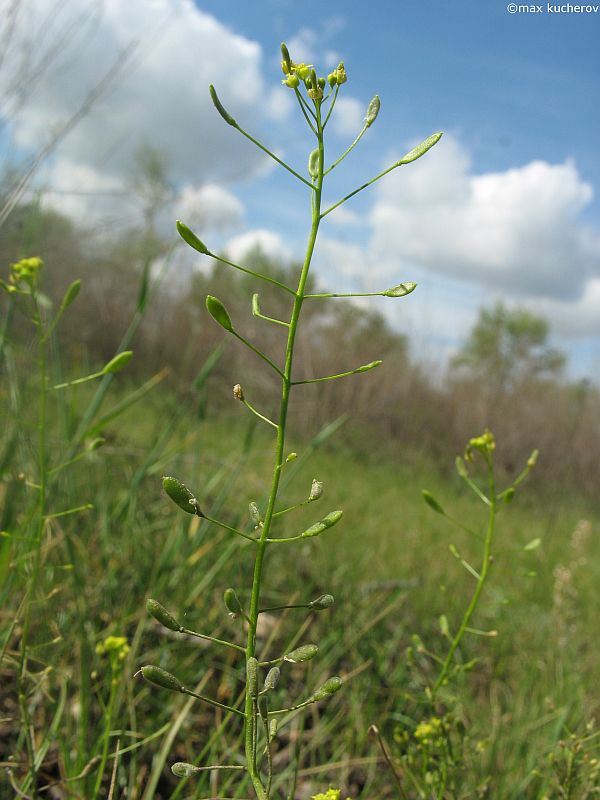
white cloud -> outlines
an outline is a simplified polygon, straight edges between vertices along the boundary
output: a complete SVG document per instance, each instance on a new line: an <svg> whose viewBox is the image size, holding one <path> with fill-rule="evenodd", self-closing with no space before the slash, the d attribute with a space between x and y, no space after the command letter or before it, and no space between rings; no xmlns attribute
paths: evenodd
<svg viewBox="0 0 600 800"><path fill-rule="evenodd" d="M193 228L197 227L203 231L207 229L221 231L239 225L243 218L243 204L232 194L216 184L209 184L199 187L187 186L181 191L175 202L173 216L180 219Z"/></svg>
<svg viewBox="0 0 600 800"><path fill-rule="evenodd" d="M363 126L366 106L355 98L343 96L339 96L336 102L335 106L331 119L331 124L335 133L341 136L349 136L356 137Z"/></svg>
<svg viewBox="0 0 600 800"><path fill-rule="evenodd" d="M189 0L105 0L93 4L88 0L69 0L57 5L55 0L29 0L18 7L17 21L0 75L0 120L8 124L15 155L37 151L73 115L123 52L133 54L125 68L60 145L44 177L62 182L61 189L72 188L85 170L89 189L111 178L127 175L135 151L147 144L165 154L170 176L175 183L193 184L203 180L234 181L263 169L266 158L221 119L212 104L207 87L213 82L225 107L255 132L261 130L265 96L268 119L281 120L288 113L285 95L267 92L261 72L262 53L259 44L232 32ZM36 78L36 63L46 60L47 65Z"/></svg>
<svg viewBox="0 0 600 800"><path fill-rule="evenodd" d="M374 232L371 244L382 261L391 263L401 261L415 262L430 270L492 287L508 295L575 299L581 295L588 280L595 275L600 276L600 236L580 221L580 214L593 198L592 186L582 180L573 162L554 165L539 160L504 172L473 175L465 149L451 137L445 137L436 148L416 163L392 173L381 185L370 217Z"/></svg>
<svg viewBox="0 0 600 800"><path fill-rule="evenodd" d="M302 62L313 64L320 74L326 70L330 70L336 67L340 60L340 54L334 49L326 47L327 42L336 35L345 24L343 17L335 17L321 22L318 29L311 28L306 26L302 27L297 33L286 41L292 60L298 63Z"/></svg>
<svg viewBox="0 0 600 800"><path fill-rule="evenodd" d="M280 234L264 229L256 229L244 233L229 240L225 246L225 250L228 254L230 259L235 262L241 262L252 251L258 249L271 260L282 262L290 262L292 255Z"/></svg>

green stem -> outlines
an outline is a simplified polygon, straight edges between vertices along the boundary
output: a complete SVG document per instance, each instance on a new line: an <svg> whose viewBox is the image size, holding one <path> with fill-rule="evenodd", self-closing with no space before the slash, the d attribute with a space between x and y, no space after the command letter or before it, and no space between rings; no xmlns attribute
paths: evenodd
<svg viewBox="0 0 600 800"><path fill-rule="evenodd" d="M493 541L497 508L497 500L495 488L495 480L491 455L486 456L488 475L489 497L485 499L489 503L488 524L484 544L484 551L481 570L478 575L476 588L457 632L454 637L437 679L432 689L434 697L448 676L454 655L468 627L469 623L478 604L488 573L491 562L491 549Z"/></svg>
<svg viewBox="0 0 600 800"><path fill-rule="evenodd" d="M324 149L322 128L320 116L320 106L316 103L316 113L319 159L319 169L311 198L312 222L303 265L291 315L286 350L285 365L282 377L282 387L275 453L275 460L270 495L255 559L249 616L249 622L246 653L246 660L255 657L256 643L256 630L260 607L260 593L263 564L277 497L284 459L286 423L292 383L291 377L296 334L304 297L304 293L317 237L321 216L320 210L323 180ZM255 744L254 740L255 718L252 695L247 690L245 705L245 747L247 764L251 780L258 800L268 800L268 795L255 766Z"/></svg>
<svg viewBox="0 0 600 800"><path fill-rule="evenodd" d="M332 171L335 167L341 163L345 158L354 148L359 142L367 130L369 126L364 125L361 131L352 143L336 161L325 171L325 175Z"/></svg>

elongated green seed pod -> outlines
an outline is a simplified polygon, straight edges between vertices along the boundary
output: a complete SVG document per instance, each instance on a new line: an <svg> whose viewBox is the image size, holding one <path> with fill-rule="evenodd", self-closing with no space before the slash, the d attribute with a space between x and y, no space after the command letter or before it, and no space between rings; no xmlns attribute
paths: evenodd
<svg viewBox="0 0 600 800"><path fill-rule="evenodd" d="M177 219L176 224L177 230L182 239L191 247L202 254L207 255L211 254L207 247L205 245L193 232L190 228Z"/></svg>
<svg viewBox="0 0 600 800"><path fill-rule="evenodd" d="M208 295L206 299L206 306L208 311L216 322L229 332L233 332L233 326L229 315L222 302L214 296Z"/></svg>
<svg viewBox="0 0 600 800"><path fill-rule="evenodd" d="M328 609L334 605L334 597L330 594L324 594L309 603L309 608L316 611Z"/></svg>
<svg viewBox="0 0 600 800"><path fill-rule="evenodd" d="M309 154L308 165L308 172L311 178L317 178L319 170L319 151L317 147Z"/></svg>
<svg viewBox="0 0 600 800"><path fill-rule="evenodd" d="M291 663L301 663L310 660L315 657L319 649L317 645L313 644L307 644L299 647L284 656L284 660Z"/></svg>
<svg viewBox="0 0 600 800"><path fill-rule="evenodd" d="M133 355L133 351L123 351L112 359L103 367L102 372L104 374L112 374L117 372L124 368L131 359Z"/></svg>
<svg viewBox="0 0 600 800"><path fill-rule="evenodd" d="M174 477L170 476L163 476L162 482L164 490L174 503L185 512L202 516L196 499L186 486Z"/></svg>
<svg viewBox="0 0 600 800"><path fill-rule="evenodd" d="M219 99L215 89L212 83L209 87L211 98L215 107L219 113L226 123L234 127L238 127L236 120L229 114L223 106Z"/></svg>
<svg viewBox="0 0 600 800"><path fill-rule="evenodd" d="M280 669L275 666L269 670L265 679L264 684L263 691L267 692L277 687L280 677Z"/></svg>
<svg viewBox="0 0 600 800"><path fill-rule="evenodd" d="M442 132L437 132L425 140L406 154L403 158L399 160L395 165L398 166L410 163L421 157L439 141L443 134Z"/></svg>
<svg viewBox="0 0 600 800"><path fill-rule="evenodd" d="M422 490L422 496L425 502L435 511L443 515L445 514L443 507L440 504L433 496L430 492L426 490Z"/></svg>
<svg viewBox="0 0 600 800"><path fill-rule="evenodd" d="M178 632L183 631L183 626L169 613L165 607L153 599L148 599L146 603L146 608L149 614L155 618L159 623L168 629Z"/></svg>
<svg viewBox="0 0 600 800"><path fill-rule="evenodd" d="M381 293L382 295L388 297L400 297L405 296L413 292L416 288L417 284L413 282L405 282L390 288Z"/></svg>
<svg viewBox="0 0 600 800"><path fill-rule="evenodd" d="M258 662L255 657L251 657L247 660L246 665L247 688L251 697L256 698L258 694Z"/></svg>
<svg viewBox="0 0 600 800"><path fill-rule="evenodd" d="M65 309L72 304L78 295L80 291L81 287L81 280L77 279L70 284L65 293L62 300L60 305L61 309Z"/></svg>
<svg viewBox="0 0 600 800"><path fill-rule="evenodd" d="M141 673L145 680L152 684L171 691L180 692L184 692L185 688L175 676L159 667L151 665L148 665L141 668Z"/></svg>
<svg viewBox="0 0 600 800"><path fill-rule="evenodd" d="M177 777L184 778L189 777L204 770L191 764L186 762L176 762L171 766L171 770L173 774Z"/></svg>
<svg viewBox="0 0 600 800"><path fill-rule="evenodd" d="M235 591L233 588L227 588L224 593L224 602L229 614L234 620L238 615L243 613L243 609Z"/></svg>
<svg viewBox="0 0 600 800"><path fill-rule="evenodd" d="M378 115L380 108L380 99L378 95L375 95L370 102L364 119L364 123L366 127L370 127L376 119Z"/></svg>
<svg viewBox="0 0 600 800"><path fill-rule="evenodd" d="M342 680L338 677L332 677L325 682L310 698L311 701L318 701L326 698L336 693L342 686Z"/></svg>
<svg viewBox="0 0 600 800"><path fill-rule="evenodd" d="M333 526L340 520L343 514L341 510L331 512L320 521L316 523L301 533L301 538L307 538L319 535L324 531Z"/></svg>

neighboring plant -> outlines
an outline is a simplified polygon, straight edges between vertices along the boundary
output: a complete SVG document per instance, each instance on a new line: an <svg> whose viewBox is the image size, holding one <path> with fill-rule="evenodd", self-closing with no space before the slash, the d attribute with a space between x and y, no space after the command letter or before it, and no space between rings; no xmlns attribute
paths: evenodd
<svg viewBox="0 0 600 800"><path fill-rule="evenodd" d="M179 234L196 251L275 286L291 300L291 315L286 321L263 314L258 294L253 295L251 307L253 316L286 329L287 340L282 362L277 363L256 347L242 334L221 300L210 295L205 299L208 312L219 325L251 351L277 375L281 382L278 416L272 420L253 406L239 383L232 390L236 399L275 432L273 475L267 501L262 508L255 502L250 503L251 532L244 531L207 516L202 509L202 502L176 478L165 477L163 483L166 492L182 511L207 520L251 542L254 549L254 568L248 603L243 602L234 588L225 589L224 600L229 613L244 620L247 626L246 643L224 641L203 633L188 630L155 600L148 600L148 611L168 630L198 637L237 652L245 662L246 685L243 709L197 694L185 687L179 679L157 666L143 666L140 672L147 681L161 688L193 696L240 717L244 729L245 763L213 766L176 763L171 769L178 777L188 777L207 769L239 770L249 777L257 800L268 800L272 795L273 764L270 748L281 716L326 699L341 689L342 679L333 676L306 697L292 701L287 708L273 708L268 698L280 679L280 671L288 664L308 661L317 655L318 646L306 643L273 659L257 651L257 627L260 614L268 610L261 606L265 554L268 547L307 541L324 533L337 524L342 517L342 510L332 510L307 528L291 536L282 536L277 527L283 516L321 499L324 485L315 479L306 498L289 507L278 507L280 484L286 465L296 457L295 453L286 454L286 424L292 391L296 386L334 380L369 371L382 363L378 360L331 375L302 379L295 378L293 367L296 340L303 304L328 298L374 296L397 298L410 294L415 289L415 283L401 283L385 290L366 293L306 293L307 281L320 225L323 219L349 199L393 170L417 160L438 142L442 134L435 133L401 159L327 208L321 207L324 180L349 154L375 121L381 105L378 96L374 96L367 109L363 126L353 143L333 162L326 166L324 135L341 88L348 81L344 65L340 64L326 77L318 77L312 66L293 62L286 46L282 45L284 83L294 93L305 121L316 141L316 146L309 154L306 178L243 129L222 104L213 86L210 92L215 107L225 122L252 142L296 178L308 193L311 221L305 257L295 288L214 253L182 222L177 223ZM315 599L276 608L301 608L311 611L324 611L333 605L333 596L324 594Z"/></svg>
<svg viewBox="0 0 600 800"><path fill-rule="evenodd" d="M37 798L45 787L40 786L40 774L44 769L46 756L53 741L64 709L64 682L60 689L60 699L52 724L42 731L36 718L38 696L44 692L51 668L43 668L52 647L62 641L62 635L55 621L46 619L46 604L57 588L53 589L50 553L53 547L53 526L67 517L94 509L88 502L64 508L52 508L56 487L68 468L89 458L104 444L105 439L93 434L92 424L112 376L125 367L132 357L132 351L121 351L101 369L85 377L53 384L53 336L64 314L80 293L80 280L70 283L56 311L42 289L43 260L37 257L22 259L10 265L8 281L0 280L0 287L8 296L8 321L17 307L30 321L35 329L37 371L33 379L38 398L35 425L37 440L27 443L27 450L34 452L35 464L27 474L22 468L19 477L20 486L32 499L22 498L14 527L2 533L9 556L4 563L10 564L3 589L16 603L0 644L0 664L6 662L18 700L20 730L16 747L18 757L7 771L16 796ZM96 379L106 380L85 410L79 427L61 447L52 427L50 404L63 390ZM116 669L117 661L122 661L127 651L125 641L105 641L105 652L110 652L112 672L108 710L104 717L105 729L98 763L92 759L88 772L96 773L96 787L90 798L98 797L108 756L108 736L114 708L118 678L124 671ZM67 536L67 550L75 582L86 580L79 574L77 554ZM1 340L2 349L11 350L6 323ZM81 712L82 725L88 728L88 714ZM11 391L17 395L17 387L11 386ZM45 653L44 658L39 655L42 647Z"/></svg>
<svg viewBox="0 0 600 800"><path fill-rule="evenodd" d="M448 644L445 654L441 656L425 645L420 636L415 634L406 654L413 676L412 686L405 696L406 707L401 710L405 724L395 730L397 765L393 761L378 729L373 725L372 730L378 738L380 747L395 777L402 798L458 797L465 774L473 768L473 763L485 750L488 744L485 739L473 740L463 718L457 689L460 678L475 669L479 658L469 658L462 648L465 636L496 637L497 630L484 630L472 626L472 621L480 603L493 561L497 516L502 506L512 502L516 490L536 464L539 452L533 451L522 470L508 487L498 491L494 466L495 442L493 434L486 430L482 435L469 441L463 457L456 457L456 470L460 478L487 508L487 523L483 531L448 513L438 500L427 490L422 491L423 499L432 510L444 517L478 543L481 549L481 563L473 567L453 543L449 545L450 552L476 583L471 597L459 623L455 627L444 613L439 619L439 631ZM475 463L476 457L484 461L485 479L481 486L470 473L466 465ZM524 551L529 552L537 549L541 542L538 537L525 544ZM482 792L488 784L485 780L477 789Z"/></svg>

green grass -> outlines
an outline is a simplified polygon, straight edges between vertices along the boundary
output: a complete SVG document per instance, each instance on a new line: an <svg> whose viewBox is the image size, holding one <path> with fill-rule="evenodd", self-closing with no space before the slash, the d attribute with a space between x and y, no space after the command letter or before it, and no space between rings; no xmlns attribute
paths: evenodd
<svg viewBox="0 0 600 800"><path fill-rule="evenodd" d="M166 635L144 611L146 597L155 597L191 628L244 643L242 627L227 616L221 599L224 586L234 586L244 601L252 566L249 548L238 538L178 511L161 493L161 474L175 474L192 487L207 510L234 525L247 526L247 502L258 499L270 467L272 438L260 429L250 430L242 414L226 412L203 423L160 387L104 430L108 443L58 482L51 495L52 509L92 501L95 510L52 522L45 560L43 601L33 631L35 650L36 721L40 743L50 730L42 774L47 782L77 775L101 749L99 735L111 668L94 647L108 635L127 635L131 647L119 690L109 752L138 745L118 758L117 785L131 797L208 797L218 789L207 777L177 782L167 767L175 761L234 762L244 747L238 722L184 698L158 691L131 676L142 663L155 663L175 673L186 684L234 705L244 684L236 654ZM337 598L334 610L310 617L293 611L272 614L271 640L260 640L267 653L308 640L320 644L319 658L284 672L280 697L301 695L333 673L349 678L343 692L305 716L299 785L316 790L342 784L351 797L392 798L399 795L367 728L377 723L395 756L401 756L397 738L415 708L410 695L416 685L404 654L416 632L431 651L445 653L437 619L444 613L452 625L460 620L474 581L447 549L453 543L467 559L478 552L475 544L424 504L419 491L427 487L455 518L484 522L479 505L461 487L450 465L442 472L421 455L399 452L395 458L357 457L356 430L348 422L339 434L313 450L309 464L302 459L310 444L297 438L288 449L298 451L281 502L304 498L314 477L326 482L320 505L288 515L281 532L295 533L327 511L344 508L344 521L308 546L290 549L284 544L268 554L269 585L263 601L269 605L331 592ZM494 782L483 796L509 798L555 796L532 775L535 770L552 775L548 757L569 729L580 732L598 712L599 660L595 644L599 607L600 563L598 519L576 496L532 496L525 484L499 516L495 563L474 625L499 631L495 638L470 636L460 650L465 661L478 656L480 662L455 688L470 739L486 744L470 761L461 796L470 797L489 774ZM28 469L32 453L26 417L22 420L19 444L4 477L5 500L14 507L7 534L26 531L32 496L13 476ZM0 552L3 570L2 627L6 632L22 592L22 573L13 571L15 541L4 536ZM289 784L300 721L295 719L281 732L277 746L286 788ZM23 751L18 729L7 712L2 722L2 760ZM18 646L18 626L10 638L1 691L3 708L12 708L11 655ZM235 774L219 778L218 791L230 797L248 797L243 781ZM95 777L92 769L88 778L71 783L75 797L88 797ZM90 725L81 730L81 703L89 708ZM52 420L51 438L59 432L64 411ZM531 552L522 548L538 536L543 544ZM106 792L114 760L110 758L104 782Z"/></svg>

